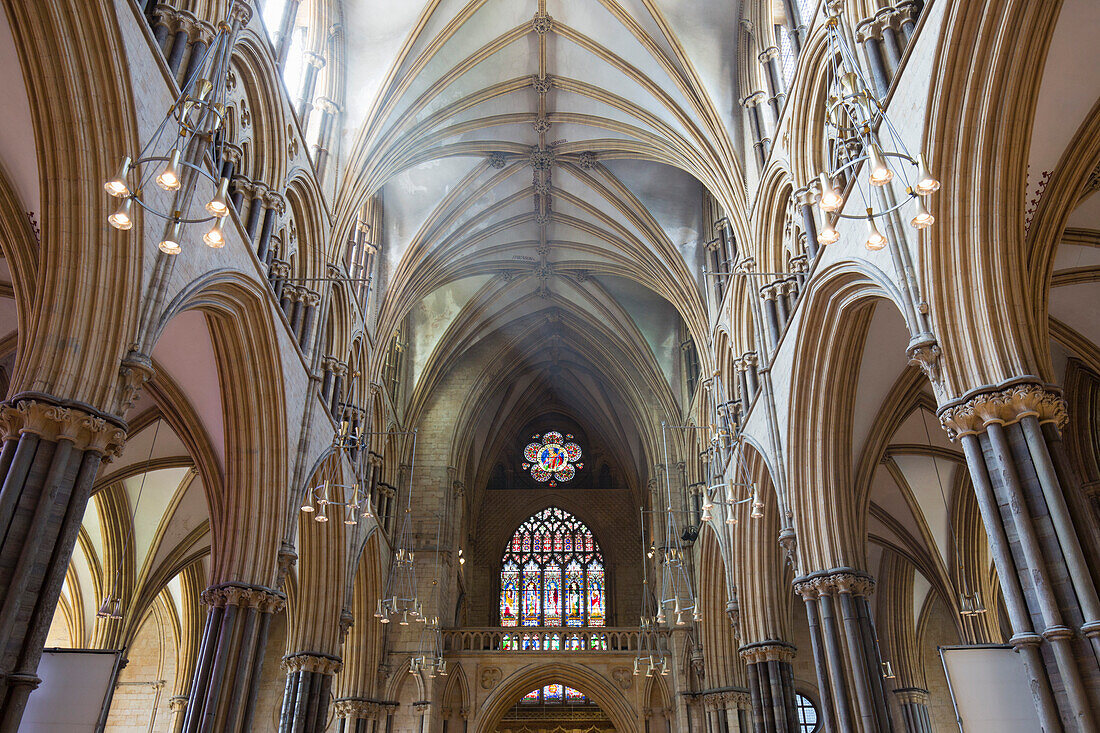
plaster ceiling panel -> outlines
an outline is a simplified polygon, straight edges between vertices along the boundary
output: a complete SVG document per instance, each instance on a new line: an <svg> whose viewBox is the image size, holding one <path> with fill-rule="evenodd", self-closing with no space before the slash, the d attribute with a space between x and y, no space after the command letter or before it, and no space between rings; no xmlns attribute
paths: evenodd
<svg viewBox="0 0 1100 733"><path fill-rule="evenodd" d="M1100 4L1093 0L1065 0L1061 4L1053 36L1046 57L1031 135L1028 164L1028 201L1034 199L1046 174L1055 169L1066 147L1100 94L1100 75L1095 72L1100 66L1100 45L1094 41L1100 34Z"/></svg>
<svg viewBox="0 0 1100 733"><path fill-rule="evenodd" d="M104 599L97 597L89 560L78 544L77 549L72 555L71 566L77 577L80 588L80 597L81 605L74 610L82 614L85 623L84 627L90 631L90 625L99 606ZM115 568L103 568L104 573L110 573L111 579L113 579ZM78 640L73 638L74 647L78 644ZM103 563L104 557L100 555L99 562ZM74 600L70 589L70 601Z"/></svg>
<svg viewBox="0 0 1100 733"><path fill-rule="evenodd" d="M192 406L208 436L213 451L220 461L220 465L225 466L225 444L224 423L218 374L213 346L204 313L197 310L188 310L174 317L167 325L152 354L156 368L165 372L175 381ZM196 439L203 439L200 434Z"/></svg>
<svg viewBox="0 0 1100 733"><path fill-rule="evenodd" d="M1100 246L1075 245L1064 242L1057 247L1054 268L1056 275L1059 270L1100 266Z"/></svg>
<svg viewBox="0 0 1100 733"><path fill-rule="evenodd" d="M4 297L0 297L0 336L4 336L16 332L18 328L16 301L12 298Z"/></svg>
<svg viewBox="0 0 1100 733"><path fill-rule="evenodd" d="M688 63L706 91L731 136L736 132L732 121L740 119L737 84L738 74L735 64L738 57L736 43L739 33L740 3L723 0L654 0L681 46L680 52L688 57Z"/></svg>
<svg viewBox="0 0 1100 733"><path fill-rule="evenodd" d="M162 518L165 514L182 482L191 472L191 468L175 468L151 471L131 477L122 482L127 494L130 511L134 513L133 551L140 567L151 548Z"/></svg>
<svg viewBox="0 0 1100 733"><path fill-rule="evenodd" d="M630 316L648 344L653 355L672 389L676 387L680 350L680 331L682 320L679 313L669 302L650 290L626 278L609 275L604 275L597 278L598 283L604 287Z"/></svg>
<svg viewBox="0 0 1100 733"><path fill-rule="evenodd" d="M163 534L152 562L149 566L150 570L159 567L189 534L210 519L203 482L198 476L189 481L170 514L162 518L164 525L162 529ZM197 546L209 545L210 536L208 531L206 535ZM186 554L192 554L198 548L191 548Z"/></svg>
<svg viewBox="0 0 1100 733"><path fill-rule="evenodd" d="M663 121L681 135L687 135L687 128L676 118L674 109L670 111L669 106L682 107L683 101L663 74L659 90L670 95L670 99L665 101L658 100L650 91L633 78L576 44L566 42L571 47L568 53L558 52L550 69L553 75L580 80L599 89L612 90L614 94L649 112Z"/></svg>
<svg viewBox="0 0 1100 733"><path fill-rule="evenodd" d="M687 102L674 80L649 50L644 47L630 30L599 2L575 2L571 0L559 0L548 4L548 10L555 20L585 35L634 68L636 72L651 80L680 105L686 107ZM559 45L557 61L562 62L561 54L574 52ZM589 77L574 74L574 78L592 81ZM600 84L605 89L619 89L620 87ZM565 63L561 63L562 68L568 68Z"/></svg>
<svg viewBox="0 0 1100 733"><path fill-rule="evenodd" d="M1094 192L1078 205L1071 213L1067 220L1067 228L1100 229L1100 192Z"/></svg>
<svg viewBox="0 0 1100 733"><path fill-rule="evenodd" d="M597 140L606 140L611 141L615 140L634 141L636 138L624 132L607 129L598 125L596 120L592 120L593 124L584 124L572 122L555 122L547 136L555 140L562 140L575 146L582 146L586 143Z"/></svg>
<svg viewBox="0 0 1100 733"><path fill-rule="evenodd" d="M358 128L377 97L383 83L424 9L430 4L430 0L405 0L401 2L388 2L384 0L350 0L344 4L344 18L348 75L348 109L347 122L350 127ZM461 0L453 0L453 4L458 5Z"/></svg>
<svg viewBox="0 0 1100 733"><path fill-rule="evenodd" d="M456 77L452 77L442 86L437 85L439 80L446 77L467 60L466 56L477 48L462 49L448 43L437 53L422 72L417 75L396 105L387 121L387 125L394 123L412 109L413 104L423 104L415 112L414 120L421 121L442 108L460 100L477 91L511 80L537 72L537 55L532 52L533 37L529 34L497 50ZM430 93L430 101L420 98Z"/></svg>
<svg viewBox="0 0 1100 733"><path fill-rule="evenodd" d="M1050 314L1087 338L1094 344L1100 344L1100 318L1097 318L1097 282L1087 282L1081 284L1061 286L1051 289L1049 310Z"/></svg>
<svg viewBox="0 0 1100 733"><path fill-rule="evenodd" d="M102 522L96 501L93 500L88 502L82 519L82 526L89 538L93 547L100 558L104 558L103 529Z"/></svg>
<svg viewBox="0 0 1100 733"><path fill-rule="evenodd" d="M854 465L862 451L872 426L885 398L907 364L905 349L908 341L908 333L901 316L893 305L880 299L875 305L875 309L868 332L858 376L858 386L852 425L852 460Z"/></svg>
<svg viewBox="0 0 1100 733"><path fill-rule="evenodd" d="M916 500L942 557L946 559L950 548L949 542L950 530L948 525L947 506L944 499L949 502L954 471L958 464L952 461L925 456L911 455L894 455L894 460L903 473Z"/></svg>
<svg viewBox="0 0 1100 733"><path fill-rule="evenodd" d="M178 574L169 580L166 587L171 601L178 617L182 619L185 617L182 604L182 590Z"/></svg>
<svg viewBox="0 0 1100 733"><path fill-rule="evenodd" d="M120 456L111 461L99 475L100 481L152 460L172 457L190 460L189 452L186 447L167 423L161 419L156 419L129 437Z"/></svg>
<svg viewBox="0 0 1100 733"><path fill-rule="evenodd" d="M501 147L500 142L525 144L533 146L539 141L530 121L520 121L501 124L486 124L475 129L463 128L452 126L444 138L437 138L437 142L433 146L423 148L427 150L436 149L464 142L484 142L497 144L484 146L489 152L495 147ZM442 128L439 133L446 132Z"/></svg>
<svg viewBox="0 0 1100 733"><path fill-rule="evenodd" d="M892 529L875 516L872 515L867 518L867 529L869 534L879 538L898 547L905 547L906 541Z"/></svg>
<svg viewBox="0 0 1100 733"><path fill-rule="evenodd" d="M655 132L654 128L646 121L631 113L601 100L580 93L558 88L554 88L547 97L553 102L550 110L563 113L576 113L590 115Z"/></svg>
<svg viewBox="0 0 1100 733"><path fill-rule="evenodd" d="M0 127L0 163L27 211L38 221L41 215L40 186L36 142L27 90L14 40L6 11L0 7L0 68L9 69L8 73L0 75L0 97L4 100L3 123Z"/></svg>
<svg viewBox="0 0 1100 733"><path fill-rule="evenodd" d="M499 93L458 110L453 110L440 124L447 126L470 121L501 115L523 113L534 115L538 112L538 96L529 85L506 93Z"/></svg>
<svg viewBox="0 0 1100 733"><path fill-rule="evenodd" d="M959 450L958 445L950 443L945 431L941 428L938 417L923 408L918 408L909 414L891 437L890 444L905 444L919 446L926 446L930 444L935 447L955 452Z"/></svg>
<svg viewBox="0 0 1100 733"><path fill-rule="evenodd" d="M425 221L434 211L442 197L449 193L453 184L459 181L475 167L483 162L482 158L457 157L434 160L406 170L393 177L383 188L383 199L386 207L384 256L391 271L398 265L405 251Z"/></svg>
<svg viewBox="0 0 1100 733"><path fill-rule="evenodd" d="M410 360L412 371L412 384L415 386L437 344L462 310L482 287L491 280L492 276L477 276L463 279L452 283L431 293L414 306L411 312L412 323Z"/></svg>
<svg viewBox="0 0 1100 733"><path fill-rule="evenodd" d="M922 538L923 535L904 494L885 467L880 465L876 467L872 480L871 495L871 501L883 511L894 522L898 523L904 531L914 538ZM909 539L900 543L901 548L908 548L910 544Z"/></svg>
<svg viewBox="0 0 1100 733"><path fill-rule="evenodd" d="M913 616L915 624L919 620L923 609L931 589L931 585L925 576L918 571L915 571L913 577Z"/></svg>

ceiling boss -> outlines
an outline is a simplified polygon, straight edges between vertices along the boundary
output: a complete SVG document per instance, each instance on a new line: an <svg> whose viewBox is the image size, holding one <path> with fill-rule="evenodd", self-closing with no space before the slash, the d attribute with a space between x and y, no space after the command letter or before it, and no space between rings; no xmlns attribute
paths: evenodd
<svg viewBox="0 0 1100 733"><path fill-rule="evenodd" d="M581 447L573 441L574 435L550 431L544 434L532 436L535 442L528 443L524 451L525 461L522 468L530 471L532 478L539 482L547 482L550 487L557 486L557 481L567 482L575 476L576 471L584 467L579 461L582 455Z"/></svg>

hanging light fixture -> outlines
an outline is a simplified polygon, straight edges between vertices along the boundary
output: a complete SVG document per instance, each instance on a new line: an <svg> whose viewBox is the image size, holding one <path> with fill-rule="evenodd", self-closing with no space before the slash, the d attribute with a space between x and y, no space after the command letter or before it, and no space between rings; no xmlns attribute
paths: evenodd
<svg viewBox="0 0 1100 733"><path fill-rule="evenodd" d="M825 27L831 64L825 116L826 138L833 143L829 168L819 174L820 192L819 206L825 225L819 232L818 241L825 246L839 241L839 234L835 227L836 218L864 218L863 214L843 214L844 196L833 181L841 181L841 187L852 186L858 191L867 213L869 234L865 242L867 249L874 251L885 248L889 242L876 225L876 220L896 212L911 201L915 201L917 210L910 222L915 229L922 230L932 226L935 221L922 199L939 189L940 183L931 173L923 154L910 154L885 110L885 104L873 91L863 74L843 17L845 5L839 0L827 0ZM903 180L905 196L896 201L892 198L880 197L887 204L875 207L871 202L870 188L887 189L896 178ZM866 177L862 181L859 174L862 168Z"/></svg>
<svg viewBox="0 0 1100 733"><path fill-rule="evenodd" d="M122 200L107 220L112 227L126 232L133 227L133 205L165 222L165 231L158 248L167 255L180 254L183 225L213 221L213 225L203 236L204 243L213 248L222 248L225 243L222 221L229 214L228 179L220 176L218 167L223 159L222 133L226 111L226 84L235 36L251 14L247 3L230 0L226 19L218 24L215 37L197 61L194 71L183 82L180 93L169 108L159 126L137 155L124 157L115 175L104 183L106 194ZM192 213L192 199L204 180L212 186L213 194L201 211ZM171 203L165 208L163 195L152 196L150 183L171 196Z"/></svg>

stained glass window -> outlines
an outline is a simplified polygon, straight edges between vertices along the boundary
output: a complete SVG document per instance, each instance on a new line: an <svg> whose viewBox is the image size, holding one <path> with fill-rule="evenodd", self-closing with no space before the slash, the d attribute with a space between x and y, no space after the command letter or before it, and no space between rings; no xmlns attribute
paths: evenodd
<svg viewBox="0 0 1100 733"><path fill-rule="evenodd" d="M589 702L588 698L578 690L559 683L555 683L531 691L520 699L520 704L532 704L565 705L585 704Z"/></svg>
<svg viewBox="0 0 1100 733"><path fill-rule="evenodd" d="M525 462L521 465L525 470L529 470L532 478L541 483L548 483L552 488L558 482L567 482L575 476L577 470L583 469L583 463L579 462L582 456L582 448L574 441L574 435L550 431L543 434L532 436L533 441L527 445L524 451Z"/></svg>
<svg viewBox="0 0 1100 733"><path fill-rule="evenodd" d="M532 516L520 526L507 546L501 572L500 618L502 626L530 626L569 627L602 626L606 624L606 580L602 555L591 531L573 515L557 507L550 507ZM524 649L539 649L537 642L533 638L534 645L523 644ZM569 637L564 637L566 649L573 642Z"/></svg>

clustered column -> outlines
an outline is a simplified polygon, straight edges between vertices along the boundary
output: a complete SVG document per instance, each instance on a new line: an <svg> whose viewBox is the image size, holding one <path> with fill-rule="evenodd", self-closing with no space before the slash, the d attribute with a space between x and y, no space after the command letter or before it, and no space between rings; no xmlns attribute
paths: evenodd
<svg viewBox="0 0 1100 733"><path fill-rule="evenodd" d="M280 724L280 733L320 733L325 730L333 676L341 669L342 661L338 657L315 653L299 653L284 657L282 666L287 675Z"/></svg>
<svg viewBox="0 0 1100 733"><path fill-rule="evenodd" d="M201 602L209 607L183 729L187 733L235 731L251 731L263 659L272 615L283 610L286 603L285 595L273 589L236 583L227 583L210 587L202 593Z"/></svg>
<svg viewBox="0 0 1100 733"><path fill-rule="evenodd" d="M893 691L900 710L906 729L906 733L933 733L933 729L928 708L929 700L929 691L923 688L913 687L909 688L900 688Z"/></svg>
<svg viewBox="0 0 1100 733"><path fill-rule="evenodd" d="M874 85L879 96L886 96L891 82L898 69L923 5L919 0L909 0L894 7L883 8L874 15L859 22L855 29L856 40L864 47L870 66Z"/></svg>
<svg viewBox="0 0 1100 733"><path fill-rule="evenodd" d="M1082 489L1068 462L1060 431L1068 419L1064 402L1056 389L1023 380L998 389L978 391L946 405L940 411L941 420L952 436L962 444L997 572L1013 634L1011 642L1024 659L1040 719L1046 730L1095 731L1100 700L1100 603L1078 532L1096 532L1086 512L1072 513L1066 497L1077 498Z"/></svg>
<svg viewBox="0 0 1100 733"><path fill-rule="evenodd" d="M105 455L120 451L126 436L118 420L109 416L37 399L11 401L0 408L0 430L3 434L3 447L0 451L0 533L0 731L16 731L29 695L42 681L35 675L98 468Z"/></svg>
<svg viewBox="0 0 1100 733"><path fill-rule="evenodd" d="M743 99L741 103L748 113L751 131L754 142L754 149L758 165L762 169L766 164L771 148L771 141L765 134L763 119L760 113L760 104L767 96L762 90L751 94Z"/></svg>
<svg viewBox="0 0 1100 733"><path fill-rule="evenodd" d="M792 662L796 647L783 641L770 640L741 647L740 654L746 665L746 672L752 704L753 733L799 733L796 709Z"/></svg>
<svg viewBox="0 0 1100 733"><path fill-rule="evenodd" d="M874 587L874 580L866 574L846 567L813 573L796 580L794 588L805 600L825 729L829 733L846 733L853 731L880 733L893 730L888 712L877 639L872 620L869 597Z"/></svg>

